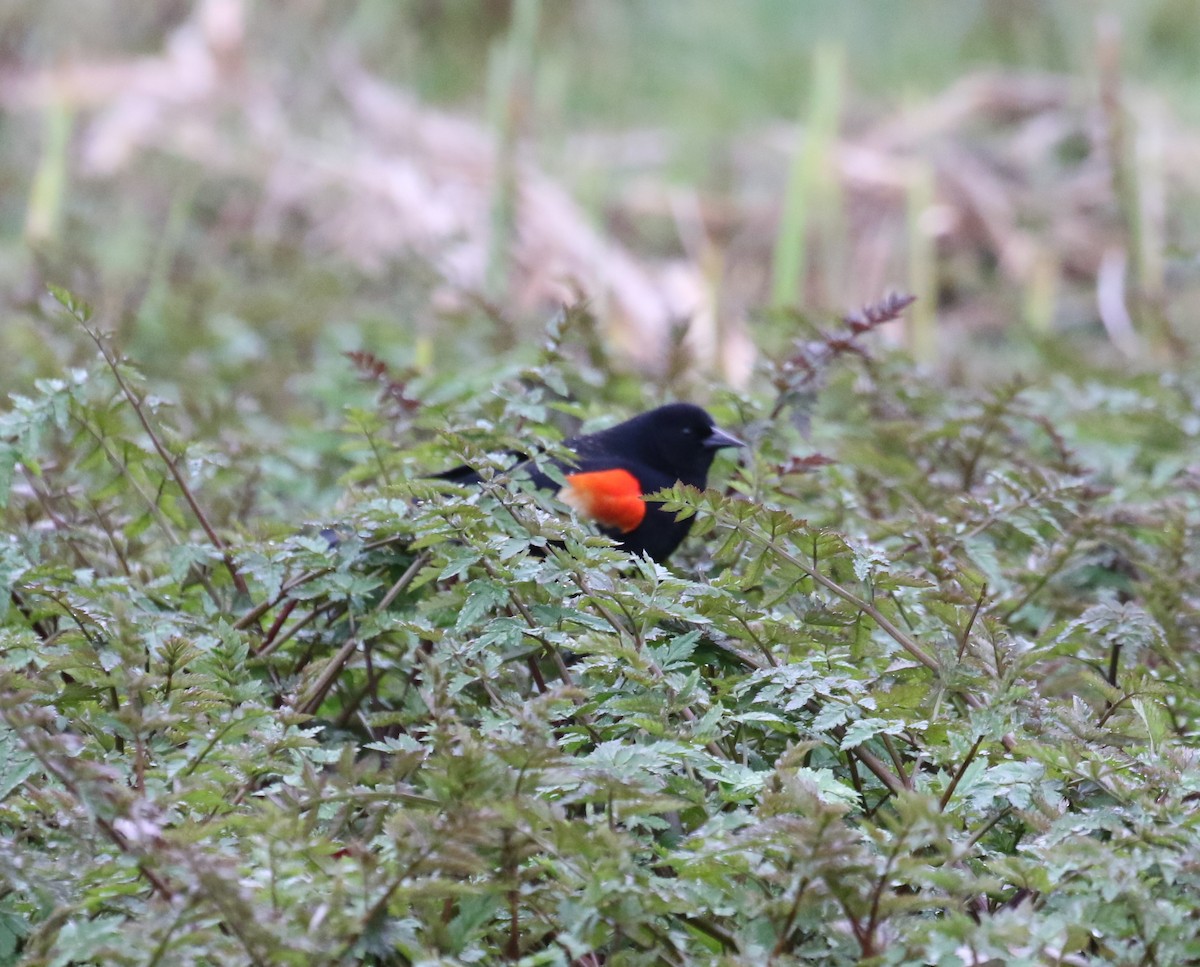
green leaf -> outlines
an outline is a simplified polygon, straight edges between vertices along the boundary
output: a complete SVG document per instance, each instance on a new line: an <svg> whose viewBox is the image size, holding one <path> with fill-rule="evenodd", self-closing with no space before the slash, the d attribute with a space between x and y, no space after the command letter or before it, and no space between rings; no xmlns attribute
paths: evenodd
<svg viewBox="0 0 1200 967"><path fill-rule="evenodd" d="M90 304L78 298L66 288L51 284L47 284L47 289L56 300L73 316L81 323L88 323L93 315L93 310Z"/></svg>

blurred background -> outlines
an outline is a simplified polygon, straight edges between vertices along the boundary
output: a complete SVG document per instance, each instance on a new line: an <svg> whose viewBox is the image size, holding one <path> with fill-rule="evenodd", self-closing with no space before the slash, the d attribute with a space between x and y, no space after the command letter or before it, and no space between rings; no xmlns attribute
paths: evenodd
<svg viewBox="0 0 1200 967"><path fill-rule="evenodd" d="M786 345L801 323L828 320L899 289L919 299L886 336L951 382L1088 363L1139 370L1179 365L1197 344L1200 285L1200 23L1194 0L846 0L837 4L780 0L370 0L274 4L227 0L145 0L86 5L66 0L4 0L0 8L0 348L6 392L95 354L46 295L46 284L64 285L96 307L97 320L150 375L188 399L197 419L337 406L354 373L329 363L346 350L367 349L401 370L447 380L535 350L555 307L585 299L595 315L595 341L624 373L659 387L685 369L693 379L753 388L756 361Z"/></svg>

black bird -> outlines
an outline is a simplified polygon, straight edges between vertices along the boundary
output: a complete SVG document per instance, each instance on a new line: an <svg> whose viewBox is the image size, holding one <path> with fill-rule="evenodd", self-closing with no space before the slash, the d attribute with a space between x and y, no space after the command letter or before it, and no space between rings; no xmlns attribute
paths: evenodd
<svg viewBox="0 0 1200 967"><path fill-rule="evenodd" d="M646 554L659 563L665 561L686 537L691 527L692 519L676 520L676 516L645 500L645 496L680 483L703 489L717 449L744 446L743 442L718 427L706 410L688 403L672 403L641 414L605 430L567 440L564 445L576 455L571 466L555 461L567 484L562 485L530 462L519 465L528 467L530 479L540 488L558 491L558 497L583 516L593 520L624 549L635 554ZM481 477L474 469L464 466L439 474L438 478L465 484L480 483Z"/></svg>

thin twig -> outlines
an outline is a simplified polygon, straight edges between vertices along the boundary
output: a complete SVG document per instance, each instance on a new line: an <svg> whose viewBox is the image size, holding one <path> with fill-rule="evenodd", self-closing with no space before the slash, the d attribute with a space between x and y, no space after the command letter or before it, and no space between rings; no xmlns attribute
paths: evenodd
<svg viewBox="0 0 1200 967"><path fill-rule="evenodd" d="M225 543L209 521L179 468L175 459L167 449L154 429L144 411L143 401L128 384L121 372L119 363L98 332L81 321L83 329L97 346L123 394L129 403L156 451L179 488L190 509L212 544L220 553L239 594L249 596L249 589Z"/></svg>
<svg viewBox="0 0 1200 967"><path fill-rule="evenodd" d="M957 658L960 662L963 657L970 635L987 593L988 587L986 581L981 589L972 613L965 628L960 636L959 648L957 654Z"/></svg>
<svg viewBox="0 0 1200 967"><path fill-rule="evenodd" d="M984 736L981 734L966 755L939 800L939 811L945 810L967 769L975 757L982 744Z"/></svg>
<svg viewBox="0 0 1200 967"><path fill-rule="evenodd" d="M320 676L309 691L295 702L294 709L305 714L314 714L326 695L361 642L357 635L351 635L322 671ZM431 558L429 551L422 551L414 560L398 580L394 583L375 610L382 611L401 593L408 587Z"/></svg>

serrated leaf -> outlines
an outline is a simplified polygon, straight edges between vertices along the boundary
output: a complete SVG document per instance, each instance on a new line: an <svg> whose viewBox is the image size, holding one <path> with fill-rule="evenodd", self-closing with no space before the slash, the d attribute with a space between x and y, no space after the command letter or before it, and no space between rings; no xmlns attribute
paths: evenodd
<svg viewBox="0 0 1200 967"><path fill-rule="evenodd" d="M466 600L462 605L455 623L455 630L462 631L473 626L486 614L494 608L508 600L508 592L507 588L485 579L476 579L471 582Z"/></svg>
<svg viewBox="0 0 1200 967"><path fill-rule="evenodd" d="M891 721L879 718L862 718L851 722L846 728L839 747L844 750L853 748L862 744L875 736L880 734L895 735L902 733L907 727L906 723Z"/></svg>

